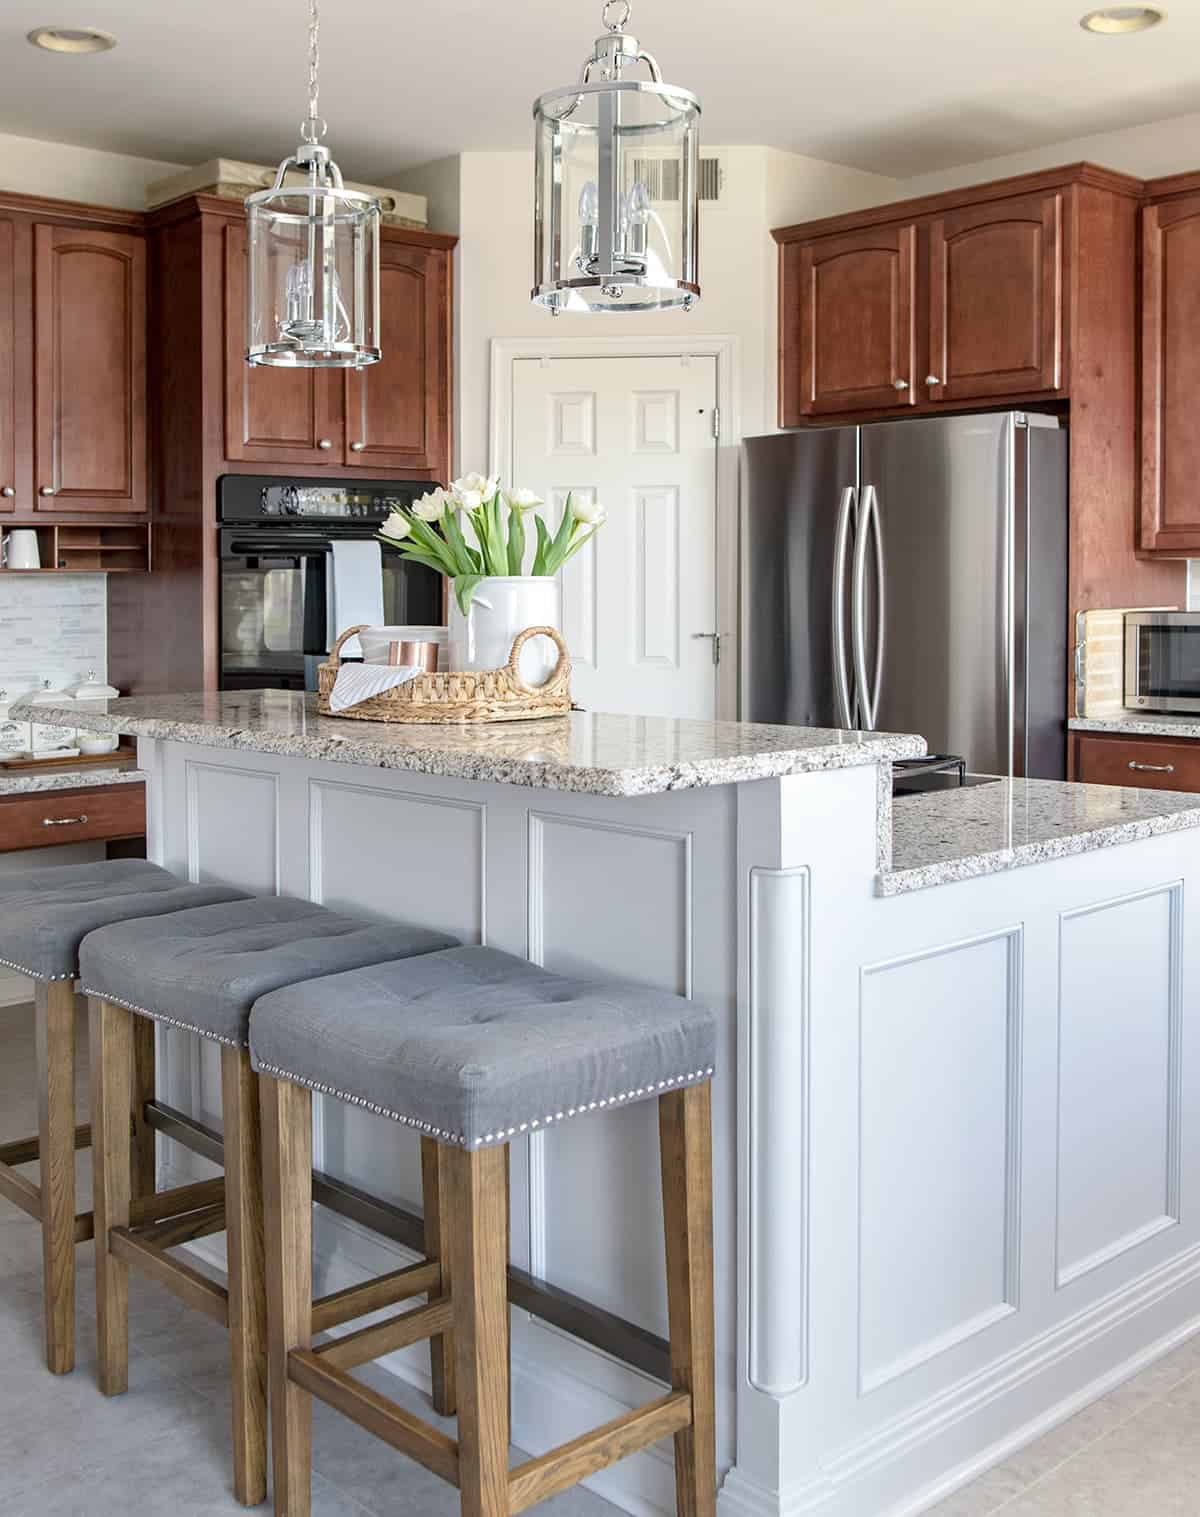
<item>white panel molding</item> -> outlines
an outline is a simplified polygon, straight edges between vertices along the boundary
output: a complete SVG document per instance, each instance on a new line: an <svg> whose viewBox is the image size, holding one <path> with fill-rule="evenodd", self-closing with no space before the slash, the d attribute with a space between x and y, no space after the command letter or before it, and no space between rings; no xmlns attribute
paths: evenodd
<svg viewBox="0 0 1200 1517"><path fill-rule="evenodd" d="M582 391L554 392L548 396L548 452L553 456L570 456L593 455L595 451L596 425L596 396L594 392Z"/></svg>
<svg viewBox="0 0 1200 1517"><path fill-rule="evenodd" d="M754 866L749 877L749 1100L747 1374L754 1388L777 1398L787 1397L809 1383L810 1291L811 870L807 865L780 869ZM787 1166L777 1162L781 1149L790 1155Z"/></svg>
<svg viewBox="0 0 1200 1517"><path fill-rule="evenodd" d="M678 452L680 396L678 391L663 390L659 391L635 391L631 397L630 450L634 453L666 454Z"/></svg>
<svg viewBox="0 0 1200 1517"><path fill-rule="evenodd" d="M1059 913L1058 930L1058 972L1057 1037L1059 1068L1056 1084L1055 1142L1055 1285L1058 1290L1137 1249L1159 1235L1179 1225L1181 1219L1183 1068L1183 881L1179 880L1159 887L1138 891ZM1062 1080L1064 935L1068 922L1164 895L1169 899L1167 1065L1164 1098L1166 1113L1165 1193L1163 1214L1097 1248L1083 1257L1064 1264L1061 1253L1062 1137Z"/></svg>
<svg viewBox="0 0 1200 1517"><path fill-rule="evenodd" d="M679 597L680 510L678 489L674 486L635 486L632 491L637 527L632 539L636 559L633 566L635 626L631 629L631 641L638 663L678 667L680 663Z"/></svg>
<svg viewBox="0 0 1200 1517"><path fill-rule="evenodd" d="M858 1247L857 1270L859 1303L858 1358L859 1395L866 1396L980 1334L1018 1310L1020 1302L1020 1228L1023 993L1023 926L1019 924L862 966L859 973L858 1080L859 1131L858 1150ZM866 984L871 976L953 955L997 941L1006 947L1006 1057L1004 1198L1002 1237L1002 1299L917 1345L907 1353L870 1371L863 1360L864 1334L862 1325L864 1148L863 1029Z"/></svg>
<svg viewBox="0 0 1200 1517"><path fill-rule="evenodd" d="M274 837L273 892L279 894L281 887L280 836L280 804L279 773L265 768L249 768L234 764L184 758L186 797L186 857L187 877L190 883L199 883L200 859L200 825L198 783L201 772L224 773L270 785L273 798L272 824Z"/></svg>

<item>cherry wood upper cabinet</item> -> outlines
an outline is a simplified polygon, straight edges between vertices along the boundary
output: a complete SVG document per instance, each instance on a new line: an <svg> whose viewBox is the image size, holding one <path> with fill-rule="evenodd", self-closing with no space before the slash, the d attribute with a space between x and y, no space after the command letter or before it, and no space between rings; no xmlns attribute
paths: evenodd
<svg viewBox="0 0 1200 1517"><path fill-rule="evenodd" d="M344 424L338 371L313 368L256 367L246 362L247 231L242 220L225 227L225 456L232 460L255 460L263 463L341 465L344 449Z"/></svg>
<svg viewBox="0 0 1200 1517"><path fill-rule="evenodd" d="M923 382L931 399L978 399L1057 390L1062 382L1063 320L1063 192L998 200L954 210L933 219L929 226L929 371Z"/></svg>
<svg viewBox="0 0 1200 1517"><path fill-rule="evenodd" d="M146 250L141 236L72 226L38 224L34 226L34 346L35 406L33 476L37 510L118 514L147 511Z"/></svg>
<svg viewBox="0 0 1200 1517"><path fill-rule="evenodd" d="M803 417L912 404L915 397L916 352L914 311L917 233L915 224L887 226L783 247L781 286L781 321L785 335L781 351L781 401L784 425L796 425Z"/></svg>
<svg viewBox="0 0 1200 1517"><path fill-rule="evenodd" d="M31 507L29 471L29 368L31 356L28 320L29 295L29 227L9 217L0 216L0 514Z"/></svg>
<svg viewBox="0 0 1200 1517"><path fill-rule="evenodd" d="M344 375L347 440L346 465L389 473L440 470L448 450L449 264L444 252L384 240L381 247L380 274L381 342L383 357L378 363Z"/></svg>
<svg viewBox="0 0 1200 1517"><path fill-rule="evenodd" d="M1200 552L1200 431L1196 424L1197 397L1200 393L1200 192L1146 207L1143 212L1142 276L1142 437L1141 544L1142 550L1191 555Z"/></svg>

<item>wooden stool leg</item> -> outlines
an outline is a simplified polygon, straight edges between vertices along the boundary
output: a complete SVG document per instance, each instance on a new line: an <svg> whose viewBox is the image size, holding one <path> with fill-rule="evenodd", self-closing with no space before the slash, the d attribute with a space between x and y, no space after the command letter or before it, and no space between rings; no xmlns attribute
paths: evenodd
<svg viewBox="0 0 1200 1517"><path fill-rule="evenodd" d="M672 1376L673 1389L689 1391L692 1397L692 1425L675 1434L676 1517L714 1517L716 1506L713 1265L712 1248L711 1085L706 1083L666 1094L659 1101L660 1133Z"/></svg>
<svg viewBox="0 0 1200 1517"><path fill-rule="evenodd" d="M133 1045L133 1017L128 1011L110 1002L93 998L90 1004L90 1055L92 1086L93 1205L95 1230L96 1285L100 1389L108 1397L123 1393L128 1387L128 1266L109 1251L110 1229L129 1226L132 1149L130 1121Z"/></svg>
<svg viewBox="0 0 1200 1517"><path fill-rule="evenodd" d="M272 1454L275 1517L311 1517L312 1409L311 1396L288 1378L288 1355L292 1349L311 1347L312 1299L312 1161L311 1096L305 1088L263 1076L261 1082L266 1238L266 1266L270 1361Z"/></svg>
<svg viewBox="0 0 1200 1517"><path fill-rule="evenodd" d="M133 1197L140 1198L153 1195L156 1190L156 1134L145 1118L144 1110L146 1103L153 1100L156 1094L156 1026L152 1019L137 1017L133 1025L132 1116L133 1138L131 1187Z"/></svg>
<svg viewBox="0 0 1200 1517"><path fill-rule="evenodd" d="M35 1004L42 1218L44 1329L47 1366L53 1374L68 1374L75 1365L75 1066L76 1059L75 998L71 980L37 983Z"/></svg>
<svg viewBox="0 0 1200 1517"><path fill-rule="evenodd" d="M450 1210L450 1185L446 1149L432 1138L422 1137L421 1150L426 1257L439 1262L442 1274L440 1296L444 1298L451 1295ZM453 1332L434 1335L430 1340L432 1396L435 1411L442 1416L454 1416L456 1411L455 1352Z"/></svg>
<svg viewBox="0 0 1200 1517"><path fill-rule="evenodd" d="M222 1093L224 1122L225 1214L227 1241L235 1496L242 1505L256 1506L267 1498L267 1383L268 1365L263 1202L258 1081L246 1050L224 1047L222 1051Z"/></svg>
<svg viewBox="0 0 1200 1517"><path fill-rule="evenodd" d="M448 1156L452 1182L451 1242L456 1342L461 1510L462 1517L508 1517L510 1509L508 1485L508 1321L506 1239L506 1155L504 1147L471 1150L453 1149Z"/></svg>

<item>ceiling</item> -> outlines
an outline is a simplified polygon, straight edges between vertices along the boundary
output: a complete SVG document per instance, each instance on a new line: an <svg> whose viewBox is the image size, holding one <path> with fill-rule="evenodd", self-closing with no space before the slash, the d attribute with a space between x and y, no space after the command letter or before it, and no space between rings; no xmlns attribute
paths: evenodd
<svg viewBox="0 0 1200 1517"><path fill-rule="evenodd" d="M1077 26L1087 0L746 0L720 7L707 0L635 0L632 28L658 57L667 79L697 91L705 107L704 136L712 143L764 143L900 178L1200 109L1200 3L1168 0L1169 20L1150 32L1119 38L1092 36ZM6 0L0 10L0 130L189 164L220 154L266 163L292 147L305 106L306 0ZM599 30L597 0L526 0L522 6L475 0L399 5L396 0L326 0L322 20L322 104L335 154L351 176L384 184L403 167L465 150L521 147L531 143L529 107L537 92L572 81ZM120 45L112 52L84 57L44 54L24 43L25 32L44 23L93 25L114 32Z"/></svg>

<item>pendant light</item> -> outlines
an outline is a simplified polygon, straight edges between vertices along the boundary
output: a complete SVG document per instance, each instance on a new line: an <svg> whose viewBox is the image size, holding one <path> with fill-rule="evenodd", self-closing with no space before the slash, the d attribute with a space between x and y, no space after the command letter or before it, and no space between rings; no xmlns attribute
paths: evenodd
<svg viewBox="0 0 1200 1517"><path fill-rule="evenodd" d="M310 0L309 51L309 111L301 127L302 143L279 167L272 187L248 196L247 359L251 364L288 367L361 367L379 360L379 244L381 208L375 197L344 188L341 172L321 140L328 128L319 113L319 17L317 0ZM290 169L307 174L307 184L286 184Z"/></svg>
<svg viewBox="0 0 1200 1517"><path fill-rule="evenodd" d="M664 83L657 63L624 28L630 19L629 0L609 0L602 11L606 34L598 39L577 84L543 94L535 103L535 276L531 299L557 315L564 311L619 312L690 308L698 297L698 135L700 104L690 92ZM649 79L625 77L636 65L644 65Z"/></svg>

